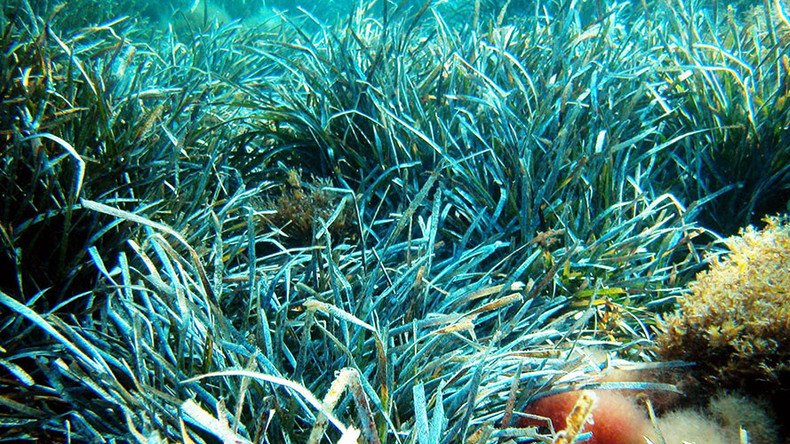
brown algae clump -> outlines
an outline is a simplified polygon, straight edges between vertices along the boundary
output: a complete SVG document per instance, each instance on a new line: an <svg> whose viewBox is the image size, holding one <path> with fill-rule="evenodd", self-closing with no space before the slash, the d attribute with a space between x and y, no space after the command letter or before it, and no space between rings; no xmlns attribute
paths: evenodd
<svg viewBox="0 0 790 444"><path fill-rule="evenodd" d="M766 218L766 226L762 231L751 227L741 231L740 235L725 240L730 251L722 260L714 256L709 270L700 273L690 288L692 293L680 301L680 311L664 318L656 343L659 354L665 359L678 359L697 362L696 371L703 383L726 388L741 388L756 394L769 386L774 391L786 392L790 387L790 245L790 226L786 217Z"/></svg>
<svg viewBox="0 0 790 444"><path fill-rule="evenodd" d="M352 232L353 222L353 202L342 202L342 196L325 189L330 185L327 179L316 179L306 183L302 181L301 174L298 170L292 169L287 171L287 176L280 195L274 199L267 202L266 206L272 208L275 213L268 215L268 221L278 228L290 238L289 244L303 246L310 245L313 240L314 233L321 229L321 222L328 224L329 233L334 237L338 236L342 238Z"/></svg>

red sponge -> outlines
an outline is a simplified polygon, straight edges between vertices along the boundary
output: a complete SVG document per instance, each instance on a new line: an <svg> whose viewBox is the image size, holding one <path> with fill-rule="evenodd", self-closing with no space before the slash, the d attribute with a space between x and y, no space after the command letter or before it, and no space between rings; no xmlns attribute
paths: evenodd
<svg viewBox="0 0 790 444"><path fill-rule="evenodd" d="M591 444L645 444L645 436L653 436L651 424L643 410L632 400L620 393L606 390L595 390L596 400L588 420L581 432L592 432L592 437L584 443ZM541 398L529 405L526 409L526 413L551 419L555 432L566 429L566 418L581 395L579 391L570 391ZM535 426L544 427L548 424L544 421L522 417L517 422L517 426L524 427Z"/></svg>

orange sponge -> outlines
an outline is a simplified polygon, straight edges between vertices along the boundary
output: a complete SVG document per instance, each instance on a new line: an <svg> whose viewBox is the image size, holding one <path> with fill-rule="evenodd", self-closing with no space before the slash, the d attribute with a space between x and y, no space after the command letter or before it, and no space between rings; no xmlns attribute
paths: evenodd
<svg viewBox="0 0 790 444"><path fill-rule="evenodd" d="M591 444L645 444L645 436L653 436L652 425L643 410L631 399L618 392L606 390L595 390L596 399L587 422L581 431L582 433L591 432L593 436L584 443ZM528 406L525 413L545 417L551 420L554 430L558 432L567 428L566 419L582 393L578 391L571 391L540 398ZM547 425L545 421L522 417L517 422L517 426L524 427L535 426L539 427Z"/></svg>

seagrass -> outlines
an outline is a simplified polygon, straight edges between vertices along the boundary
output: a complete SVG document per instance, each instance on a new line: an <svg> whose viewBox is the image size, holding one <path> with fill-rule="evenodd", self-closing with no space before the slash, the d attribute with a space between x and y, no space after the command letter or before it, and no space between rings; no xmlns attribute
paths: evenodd
<svg viewBox="0 0 790 444"><path fill-rule="evenodd" d="M414 442L418 444L555 438L535 429L511 429L509 422L536 396L586 384L595 369L575 350L600 347L614 364L654 368L649 350L656 313L670 308L697 271L720 250L716 239L786 204L790 156L788 120L790 30L773 1L750 9L745 2L714 8L705 1L595 1L481 2L477 7L446 2L362 2L344 7L267 12L254 21L219 19L219 2L179 6L162 16L139 2L54 2L6 1L0 33L3 49L1 65L0 288L0 432L6 440L265 442ZM624 388L674 390L671 386L640 382ZM322 207L298 213L294 209L320 201ZM293 191L305 189L313 199L297 199Z"/></svg>

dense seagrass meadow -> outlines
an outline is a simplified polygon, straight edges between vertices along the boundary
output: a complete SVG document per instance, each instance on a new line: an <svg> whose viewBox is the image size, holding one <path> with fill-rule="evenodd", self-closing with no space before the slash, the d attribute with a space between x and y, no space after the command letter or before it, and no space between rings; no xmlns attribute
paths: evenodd
<svg viewBox="0 0 790 444"><path fill-rule="evenodd" d="M790 185L790 11L785 1L641 0L328 1L297 8L289 2L102 0L2 0L0 39L0 440L53 442L316 443L460 443L571 442L573 431L526 425L524 413L535 400L579 389L641 393L660 417L665 399L693 408L695 394L734 389L767 405L790 393L790 334L790 295L787 291ZM743 432L736 443L777 440Z"/></svg>

